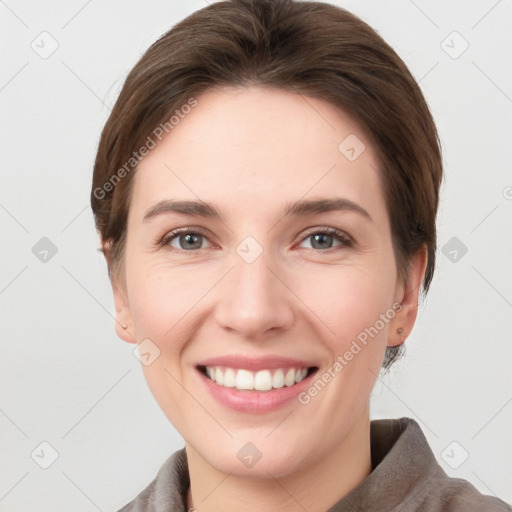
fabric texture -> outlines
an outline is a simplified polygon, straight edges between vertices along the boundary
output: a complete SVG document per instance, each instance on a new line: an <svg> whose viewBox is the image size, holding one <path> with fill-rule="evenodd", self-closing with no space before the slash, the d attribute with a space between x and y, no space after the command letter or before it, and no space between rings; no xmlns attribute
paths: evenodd
<svg viewBox="0 0 512 512"><path fill-rule="evenodd" d="M399 419L381 419L371 421L370 427L372 471L357 487L325 512L410 512L414 511L429 512L512 512L512 507L498 498L481 494L475 487L466 480L449 477L438 463L418 423L414 419L404 417ZM186 496L190 483L185 449L183 448L169 457L159 471L155 479L131 502L117 512L187 512Z"/></svg>

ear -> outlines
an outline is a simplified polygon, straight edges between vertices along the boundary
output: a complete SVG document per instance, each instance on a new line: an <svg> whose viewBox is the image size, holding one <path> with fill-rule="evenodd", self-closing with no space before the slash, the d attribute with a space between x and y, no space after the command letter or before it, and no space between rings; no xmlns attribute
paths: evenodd
<svg viewBox="0 0 512 512"><path fill-rule="evenodd" d="M419 251L411 258L409 268L407 283L399 282L397 288L396 296L396 301L400 303L402 307L391 321L387 346L398 346L403 344L413 329L416 320L418 309L418 299L425 273L428 259L428 251L426 245L423 245Z"/></svg>
<svg viewBox="0 0 512 512"><path fill-rule="evenodd" d="M137 343L135 336L133 318L132 316L127 297L126 286L123 284L119 284L114 281L111 281L116 314L115 325L116 334L123 340L129 343Z"/></svg>
<svg viewBox="0 0 512 512"><path fill-rule="evenodd" d="M113 268L109 243L102 243L102 251L107 262L110 280L113 292L113 296L115 307L115 331L119 338L129 343L136 343L133 318L129 304L125 277L121 278L113 273Z"/></svg>

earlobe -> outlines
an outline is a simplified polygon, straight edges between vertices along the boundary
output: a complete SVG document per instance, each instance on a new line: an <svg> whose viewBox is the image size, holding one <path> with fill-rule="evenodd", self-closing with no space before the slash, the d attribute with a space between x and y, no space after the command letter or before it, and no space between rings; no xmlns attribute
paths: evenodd
<svg viewBox="0 0 512 512"><path fill-rule="evenodd" d="M126 297L126 293L117 283L112 283L113 294L116 313L115 324L116 335L123 340L129 343L136 343L136 340L133 327L133 322L130 308Z"/></svg>
<svg viewBox="0 0 512 512"><path fill-rule="evenodd" d="M404 305L400 302L400 310L391 322L388 334L388 339L387 346L396 347L402 345L408 337L408 333L403 326L404 322L403 318Z"/></svg>
<svg viewBox="0 0 512 512"><path fill-rule="evenodd" d="M418 309L418 299L425 273L428 259L428 253L425 244L412 258L410 262L407 283L401 286L401 294L399 301L402 307L390 324L390 328L388 336L388 346L399 346L403 344L413 329L417 317Z"/></svg>
<svg viewBox="0 0 512 512"><path fill-rule="evenodd" d="M396 332L390 332L387 345L389 346L393 346L394 347L402 345L405 341L407 337L406 333L402 327L398 327L395 331Z"/></svg>
<svg viewBox="0 0 512 512"><path fill-rule="evenodd" d="M112 249L110 241L101 240L101 248L107 263L109 277L112 288L116 314L115 315L115 331L119 338L129 343L136 343L133 325L134 325L128 301L125 281L119 283L119 276L113 272L113 262L111 257Z"/></svg>

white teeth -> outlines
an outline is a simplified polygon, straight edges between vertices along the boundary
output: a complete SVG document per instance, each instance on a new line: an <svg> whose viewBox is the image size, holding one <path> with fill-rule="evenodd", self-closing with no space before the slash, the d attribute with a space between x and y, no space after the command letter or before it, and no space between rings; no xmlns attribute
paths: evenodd
<svg viewBox="0 0 512 512"><path fill-rule="evenodd" d="M281 368L274 370L261 370L257 372L253 372L243 369L238 370L231 368L220 367L206 367L206 375L213 381L222 386L234 388L241 390L247 390L268 391L272 389L278 389L285 386L289 387L305 379L308 371L308 368Z"/></svg>
<svg viewBox="0 0 512 512"><path fill-rule="evenodd" d="M306 377L308 369L304 368L303 369L296 372L295 381L297 383L301 381Z"/></svg>
<svg viewBox="0 0 512 512"><path fill-rule="evenodd" d="M236 385L236 375L234 370L228 367L224 373L224 376L223 385L227 387L235 387Z"/></svg>
<svg viewBox="0 0 512 512"><path fill-rule="evenodd" d="M263 370L257 372L254 378L254 389L260 391L266 391L272 389L272 378L271 374L269 370Z"/></svg>
<svg viewBox="0 0 512 512"><path fill-rule="evenodd" d="M292 386L294 383L295 385L295 370L293 369L289 369L285 376L284 381L285 386Z"/></svg>
<svg viewBox="0 0 512 512"><path fill-rule="evenodd" d="M217 367L215 373L215 380L219 385L223 385L223 373L221 369L222 368Z"/></svg>
<svg viewBox="0 0 512 512"><path fill-rule="evenodd" d="M282 388L284 385L284 373L282 369L278 369L274 374L273 376L272 383L272 387L275 388Z"/></svg>
<svg viewBox="0 0 512 512"><path fill-rule="evenodd" d="M240 390L250 390L254 389L254 378L253 373L249 371L241 369L242 370L238 370L235 387ZM220 382L217 380L217 385Z"/></svg>

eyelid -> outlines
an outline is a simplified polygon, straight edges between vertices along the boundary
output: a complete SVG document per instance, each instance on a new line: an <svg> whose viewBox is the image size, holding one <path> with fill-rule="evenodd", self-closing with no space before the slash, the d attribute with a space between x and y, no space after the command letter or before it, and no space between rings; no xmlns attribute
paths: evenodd
<svg viewBox="0 0 512 512"><path fill-rule="evenodd" d="M353 241L352 237L344 231L337 228L325 226L315 226L305 230L302 234L302 239L312 234L321 233L334 234L347 239Z"/></svg>
<svg viewBox="0 0 512 512"><path fill-rule="evenodd" d="M341 241L342 245L349 247L353 246L355 243L354 239L344 231L337 228L325 226L314 226L316 227L309 228L304 232L301 233L301 237L298 243L300 243L304 241L312 235L320 233L334 236L336 238ZM335 247L324 250L315 249L311 249L315 251L321 253L327 253L331 252L337 248Z"/></svg>
<svg viewBox="0 0 512 512"><path fill-rule="evenodd" d="M210 233L203 228L195 226L184 226L186 227L177 228L167 232L157 243L157 245L164 247L170 244L171 240L172 240L182 233L193 234L198 234L204 237L211 243L210 238ZM187 251L173 247L172 249L176 251L181 252L193 254L201 250L199 249Z"/></svg>
<svg viewBox="0 0 512 512"><path fill-rule="evenodd" d="M353 246L355 242L353 238L345 232L337 228L325 226L315 226L305 230L301 233L300 237L294 245L302 242L314 234L323 234L332 235L338 238L342 245L348 247ZM181 233L198 234L204 237L211 243L210 238L210 233L206 230L204 228L192 226L184 226L186 227L177 228L168 232L162 237L158 243L159 246L168 246L171 241ZM173 247L172 249L178 252L193 254L196 254L203 249L185 250ZM329 253L336 249L336 247L324 250L312 249L311 250L321 253Z"/></svg>

